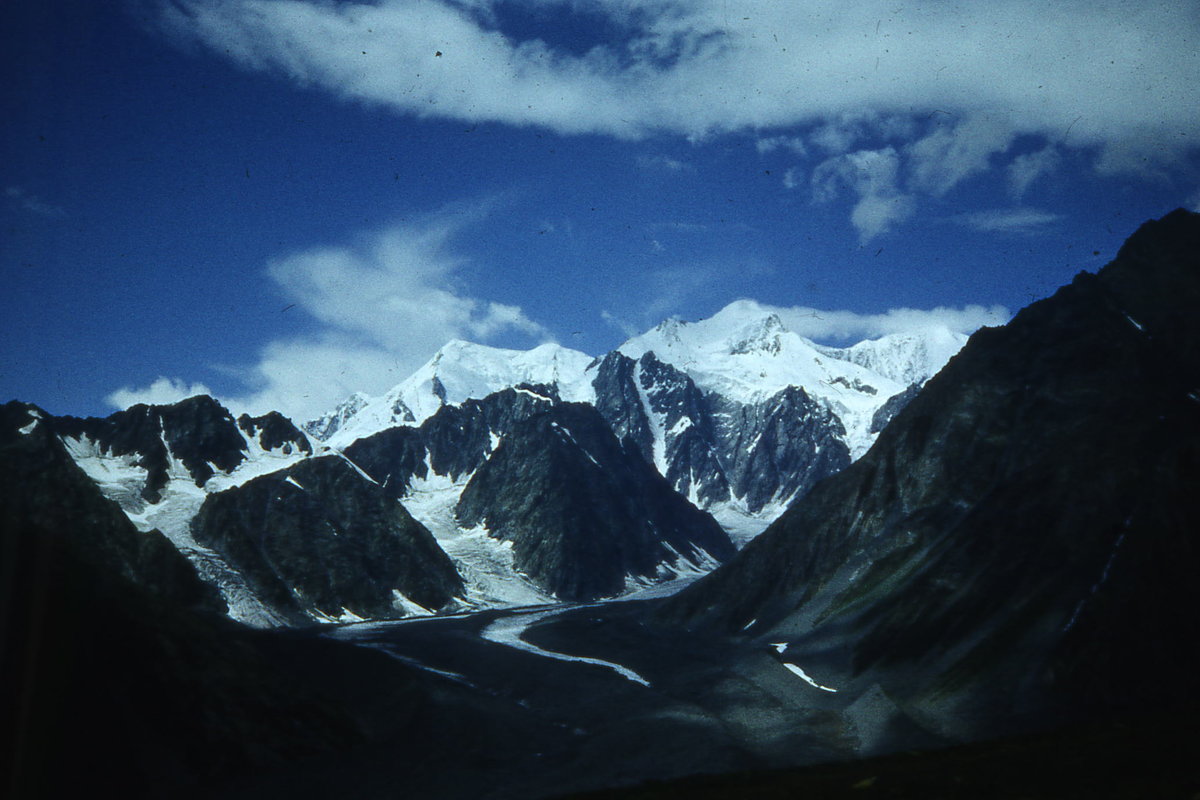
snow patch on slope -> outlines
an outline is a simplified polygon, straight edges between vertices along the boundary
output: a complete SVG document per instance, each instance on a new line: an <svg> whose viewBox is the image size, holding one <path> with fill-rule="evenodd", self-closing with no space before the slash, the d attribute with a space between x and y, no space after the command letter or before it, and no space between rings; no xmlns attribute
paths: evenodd
<svg viewBox="0 0 1200 800"><path fill-rule="evenodd" d="M969 337L940 326L935 326L917 332L890 334L871 340L866 340L845 348L835 348L816 345L817 350L832 358L860 365L906 387L914 383L923 383L939 371L965 344Z"/></svg>

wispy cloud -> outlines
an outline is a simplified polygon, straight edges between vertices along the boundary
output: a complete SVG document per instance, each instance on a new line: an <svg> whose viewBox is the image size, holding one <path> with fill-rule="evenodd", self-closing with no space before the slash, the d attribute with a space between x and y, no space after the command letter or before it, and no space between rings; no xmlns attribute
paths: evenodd
<svg viewBox="0 0 1200 800"><path fill-rule="evenodd" d="M836 152L847 150L854 142L831 142L856 127L868 130L941 111L969 120L993 109L1006 109L1002 124L1013 130L1042 133L1070 144L1180 138L1183 146L1197 143L1192 110L1200 104L1200 89L1193 79L1200 61L1194 44L1200 21L1175 1L1145 2L1133 16L1124 2L1068 0L1050 6L1031 0L947 7L868 0L849 6L828 0L746 6L733 16L726 0L649 0L631 17L627 0L598 0L591 7L621 23L629 35L579 56L555 49L539 39L517 39L504 34L492 1L433 0L335 4L314 0L175 0L163 4L163 21L175 34L200 42L250 69L267 70L356 99L419 115L539 125L568 133L591 132L635 137L666 130L690 135L811 124Z"/></svg>
<svg viewBox="0 0 1200 800"><path fill-rule="evenodd" d="M300 420L317 416L354 391L380 393L402 380L450 339L463 338L485 342L503 334L522 334L533 343L551 338L546 328L527 317L521 308L474 297L461 285L459 273L466 260L454 250L454 237L485 211L486 204L473 208L458 208L363 235L352 243L308 250L283 257L267 265L268 272L291 303L317 323L315 329L265 345L256 364L230 371L246 386L246 392L225 399L231 407L257 413L274 408ZM109 398L118 404L137 394L138 390L122 389ZM170 380L160 388L181 386Z"/></svg>
<svg viewBox="0 0 1200 800"><path fill-rule="evenodd" d="M1049 145L1040 150L1015 157L1007 169L1007 177L1010 195L1016 200L1021 200L1034 182L1040 178L1057 171L1062 161L1058 148L1053 145Z"/></svg>
<svg viewBox="0 0 1200 800"><path fill-rule="evenodd" d="M930 132L907 146L908 164L911 175L910 183L915 189L940 197L968 178L983 172L988 168L990 157L1007 149L1016 132L1007 118L987 113L980 113L949 124L939 125Z"/></svg>
<svg viewBox="0 0 1200 800"><path fill-rule="evenodd" d="M860 239L865 242L885 233L895 225L908 219L915 211L915 200L901 191L899 186L900 156L894 148L889 147L881 150L865 150L829 158L815 168L811 178L813 197L816 202L830 202L839 196L844 188L850 188L858 198L851 215L851 221L860 234Z"/></svg>
<svg viewBox="0 0 1200 800"><path fill-rule="evenodd" d="M13 204L31 213L48 218L61 218L66 216L66 211L60 207L48 202L43 199L28 192L22 187L14 185L10 185L5 188L5 197Z"/></svg>
<svg viewBox="0 0 1200 800"><path fill-rule="evenodd" d="M994 233L1009 233L1026 235L1039 232L1061 219L1061 215L1032 208L1001 208L968 213L955 216L954 221L978 231Z"/></svg>
<svg viewBox="0 0 1200 800"><path fill-rule="evenodd" d="M695 166L684 161L663 155L643 155L638 157L637 162L639 167L645 170L656 170L679 173L696 172Z"/></svg>
<svg viewBox="0 0 1200 800"><path fill-rule="evenodd" d="M608 310L602 310L600 315L602 320L618 330L627 338L631 338L641 332L639 328L625 317L614 313Z"/></svg>
<svg viewBox="0 0 1200 800"><path fill-rule="evenodd" d="M756 148L759 153L764 154L781 150L788 151L796 155L803 156L807 155L808 149L801 137L779 135L758 139L755 143Z"/></svg>

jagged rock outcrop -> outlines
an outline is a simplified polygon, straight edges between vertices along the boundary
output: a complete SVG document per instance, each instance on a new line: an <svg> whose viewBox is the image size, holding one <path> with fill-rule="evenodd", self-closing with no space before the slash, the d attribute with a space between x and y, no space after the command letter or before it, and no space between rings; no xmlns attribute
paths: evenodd
<svg viewBox="0 0 1200 800"><path fill-rule="evenodd" d="M417 427L395 427L356 441L344 450L345 456L398 497L404 497L414 477L424 479L434 475L445 476L456 482L470 475L489 457L498 442L519 422L550 407L559 398L551 387L524 384L499 391L478 400L470 399L457 406L447 405Z"/></svg>
<svg viewBox="0 0 1200 800"><path fill-rule="evenodd" d="M732 404L725 406L718 429L733 493L744 502L750 511L756 512L773 502L784 502L803 495L820 480L841 470L850 463L849 452L840 437L843 432L840 422L823 406L813 401L801 387L789 387L756 405Z"/></svg>
<svg viewBox="0 0 1200 800"><path fill-rule="evenodd" d="M199 395L171 405L136 405L103 418L54 417L53 426L57 433L77 439L85 437L98 445L102 453L111 456L137 455L137 464L148 472L141 494L150 503L158 502L169 479L173 459L181 463L198 486L203 486L217 471L230 472L244 460L246 443L232 414L208 395Z"/></svg>
<svg viewBox="0 0 1200 800"><path fill-rule="evenodd" d="M616 351L611 351L595 365L595 376L592 382L596 398L594 405L620 440L629 442L638 449L649 464L654 462L654 433L637 385L637 361Z"/></svg>
<svg viewBox="0 0 1200 800"><path fill-rule="evenodd" d="M814 483L851 463L842 426L835 415L798 387L788 387L771 396L748 403L701 391L691 377L649 352L635 360L613 351L598 365L593 383L597 408L618 436L634 444L647 462L655 465L676 490L705 508L736 500L751 513L760 513L768 504L785 502L805 493Z"/></svg>
<svg viewBox="0 0 1200 800"><path fill-rule="evenodd" d="M307 617L338 619L349 613L364 618L397 618L407 614L406 600L435 611L447 605L464 587L452 563L424 527L411 518L395 497L340 457L330 456L305 460L287 469L248 481L242 486L209 495L190 526L194 540L217 551L246 578L259 597L295 621Z"/></svg>
<svg viewBox="0 0 1200 800"><path fill-rule="evenodd" d="M285 455L296 453L312 454L312 447L307 437L297 428L293 422L278 412L272 411L264 415L256 417L243 414L237 418L238 427L264 451L278 450Z"/></svg>
<svg viewBox="0 0 1200 800"><path fill-rule="evenodd" d="M1200 215L1179 211L1143 226L1098 275L1081 274L1051 297L1025 308L1004 328L984 329L887 425L869 454L798 502L728 565L665 603L662 620L789 643L796 652L823 653L845 687L879 684L906 714L928 728L962 737L1071 716L1142 709L1194 695L1200 550L1200 315Z"/></svg>
<svg viewBox="0 0 1200 800"><path fill-rule="evenodd" d="M466 485L456 509L460 523L466 526L485 525L492 536L512 542L515 565L563 600L584 600L623 593L628 576L656 577L665 564L675 565L681 557L695 564L732 555L732 543L712 519L675 493L631 445L620 443L593 406L564 402L518 423Z"/></svg>
<svg viewBox="0 0 1200 800"><path fill-rule="evenodd" d="M922 384L914 383L904 391L890 397L880 409L876 411L872 418L869 430L873 435L882 431L895 417L920 391Z"/></svg>
<svg viewBox="0 0 1200 800"><path fill-rule="evenodd" d="M304 431L318 441L323 441L329 438L368 404L370 398L364 394L359 392L352 395L330 411L316 419L305 422L302 426ZM394 410L401 421L412 421L411 411L406 408L397 406Z"/></svg>

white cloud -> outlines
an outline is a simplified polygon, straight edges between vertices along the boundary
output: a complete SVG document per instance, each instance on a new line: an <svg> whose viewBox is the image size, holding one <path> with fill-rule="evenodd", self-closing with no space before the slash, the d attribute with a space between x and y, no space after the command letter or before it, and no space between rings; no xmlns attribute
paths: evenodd
<svg viewBox="0 0 1200 800"><path fill-rule="evenodd" d="M896 149L889 147L879 150L864 150L827 159L814 169L811 180L814 202L829 202L838 197L843 188L849 188L857 195L858 199L850 218L864 243L884 233L895 225L911 217L915 211L915 203L912 197L901 192L899 188L900 159Z"/></svg>
<svg viewBox="0 0 1200 800"><path fill-rule="evenodd" d="M880 314L863 314L847 311L834 311L803 307L761 307L779 315L789 329L802 336L817 341L856 341L896 333L912 332L934 328L944 328L954 332L969 334L984 326L1004 325L1012 316L1008 309L999 305L988 307L969 305L961 308L939 307L927 310L906 308L892 309Z"/></svg>
<svg viewBox="0 0 1200 800"><path fill-rule="evenodd" d="M1197 190L1188 200L1186 203L1186 207L1190 210L1195 212L1200 213L1200 190Z"/></svg>
<svg viewBox="0 0 1200 800"><path fill-rule="evenodd" d="M115 391L106 397L105 401L113 408L124 409L136 404L159 405L171 404L193 396L213 393L208 387L199 383L189 384L185 382L160 376L148 386L139 388L133 387L124 387Z"/></svg>
<svg viewBox="0 0 1200 800"><path fill-rule="evenodd" d="M591 132L637 137L661 130L699 136L724 131L812 124L829 135L850 133L857 123L926 116L940 109L964 119L1000 110L1013 130L1042 133L1072 145L1097 144L1129 138L1197 141L1192 110L1200 105L1200 57L1195 46L1200 19L1188 3L1166 1L1139 3L1135 14L1119 0L1063 0L1050 6L1038 0L1015 0L954 6L869 0L851 5L830 0L789 3L745 2L734 13L726 0L647 0L631 15L628 0L597 0L588 11L606 14L630 33L624 41L604 43L581 56L552 48L540 39L516 40L498 29L497 3L408 0L336 4L313 0L176 0L164 6L163 19L177 34L201 42L250 69L267 70L356 99L423 116L541 125L566 133Z"/></svg>
<svg viewBox="0 0 1200 800"><path fill-rule="evenodd" d="M354 392L382 394L409 375L423 360L411 353L394 353L384 348L367 343L358 338L327 331L314 337L273 341L263 348L257 364L234 372L248 388L247 392L220 399L236 413L247 412L255 415L277 409L298 422L314 418L331 409Z"/></svg>
<svg viewBox="0 0 1200 800"><path fill-rule="evenodd" d="M913 194L939 195L993 167L1017 135L1035 135L1060 150L1085 151L1106 173L1166 174L1166 167L1200 145L1194 110L1200 106L1200 16L1189 1L1152 0L1132 6L1122 0L1012 0L967 4L811 1L800 3L646 0L632 14L629 0L599 0L587 5L588 13L608 15L625 36L604 41L581 55L504 33L505 14L534 13L545 3L573 8L578 0L386 0L332 3L321 0L163 0L162 22L180 40L201 44L243 66L406 115L543 127L563 134L595 133L636 140L664 133L699 139L732 132L753 133L759 150L818 148L833 156L894 147L902 163L903 186L891 194L861 193L854 213L861 235L869 239L913 214ZM1016 199L1052 164L1018 156L1008 175Z"/></svg>
<svg viewBox="0 0 1200 800"><path fill-rule="evenodd" d="M428 354L449 340L463 335L483 340L509 328L535 336L547 334L544 328L525 317L518 307L485 302L463 295L454 284L455 271L465 262L448 249L448 240L470 219L470 215L428 219L420 224L400 225L364 237L357 245L316 249L290 256L270 264L270 274L292 301L319 320L337 330L358 335L388 352Z"/></svg>
<svg viewBox="0 0 1200 800"><path fill-rule="evenodd" d="M820 125L809 134L812 142L822 149L830 153L838 154L847 152L859 141L867 136L868 128L861 116L857 117L842 115L837 119L832 120Z"/></svg>
<svg viewBox="0 0 1200 800"><path fill-rule="evenodd" d="M761 155L781 150L786 150L801 156L807 155L807 148L801 138L793 136L786 136L781 135L757 139L755 145L757 150Z"/></svg>
<svg viewBox="0 0 1200 800"><path fill-rule="evenodd" d="M445 343L458 337L483 342L505 333L523 334L535 342L551 338L544 327L528 318L519 307L470 297L456 275L466 260L453 251L452 238L487 208L459 209L365 235L353 244L314 249L286 256L268 265L268 272L293 304L319 322L316 331L268 343L253 366L229 370L246 388L242 393L220 398L232 409L260 414L273 408L299 421L316 417L356 390L380 394L409 375ZM147 390L122 389L110 398L110 402L153 396L164 402L180 399L180 392L206 389L161 379Z"/></svg>
<svg viewBox="0 0 1200 800"><path fill-rule="evenodd" d="M1016 200L1022 199L1029 188L1036 180L1057 170L1062 160L1058 149L1052 144L1040 150L1015 157L1006 170L1010 195Z"/></svg>
<svg viewBox="0 0 1200 800"><path fill-rule="evenodd" d="M1061 215L1032 208L1012 208L1008 209L993 209L954 216L954 221L978 231L1023 234L1032 234L1061 219Z"/></svg>
<svg viewBox="0 0 1200 800"><path fill-rule="evenodd" d="M631 338L642 332L637 326L624 317L613 313L607 310L602 310L600 315L603 321L612 326L622 333L627 338Z"/></svg>
<svg viewBox="0 0 1200 800"><path fill-rule="evenodd" d="M940 197L964 180L988 169L990 155L1005 151L1016 134L1006 120L992 115L972 116L956 123L938 127L932 132L908 146L907 153L910 158L911 183L915 188Z"/></svg>

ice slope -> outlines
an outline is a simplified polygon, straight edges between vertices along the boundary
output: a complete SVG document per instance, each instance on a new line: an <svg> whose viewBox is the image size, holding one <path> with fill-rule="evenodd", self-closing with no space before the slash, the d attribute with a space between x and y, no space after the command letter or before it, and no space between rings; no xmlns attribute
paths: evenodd
<svg viewBox="0 0 1200 800"><path fill-rule="evenodd" d="M475 608L501 608L553 603L556 599L537 587L513 565L512 543L494 539L483 527L464 529L455 522L454 509L470 476L461 476L458 482L430 471L428 479L414 478L408 492L402 500L404 507L433 534L439 545L453 561L467 587L465 604Z"/></svg>

